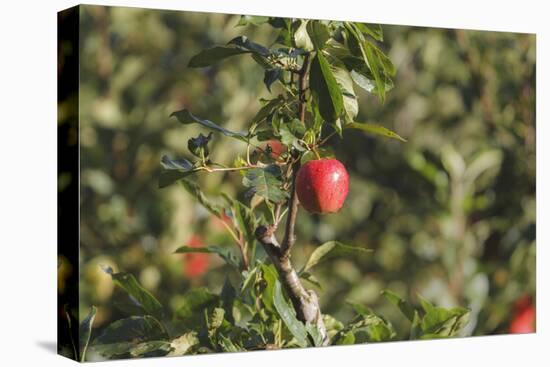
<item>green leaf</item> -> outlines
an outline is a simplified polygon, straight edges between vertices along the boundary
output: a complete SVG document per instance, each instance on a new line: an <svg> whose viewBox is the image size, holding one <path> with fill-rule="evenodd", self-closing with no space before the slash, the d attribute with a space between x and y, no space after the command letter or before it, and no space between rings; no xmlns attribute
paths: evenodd
<svg viewBox="0 0 550 367"><path fill-rule="evenodd" d="M355 336L352 330L347 332L341 333L341 334L337 336L335 343L337 345L351 345L355 344Z"/></svg>
<svg viewBox="0 0 550 367"><path fill-rule="evenodd" d="M366 91L370 93L374 93L376 87L373 80L369 79L368 77L361 73L355 70L352 70L350 75L351 75L353 81L360 87Z"/></svg>
<svg viewBox="0 0 550 367"><path fill-rule="evenodd" d="M126 342L94 345L90 348L96 353L101 355L109 359L132 358L155 357L166 356L172 349L170 342L159 340L155 341L151 341L135 344L136 343Z"/></svg>
<svg viewBox="0 0 550 367"><path fill-rule="evenodd" d="M162 170L159 177L158 187L160 188L164 188L188 176L192 173L196 172L195 170L186 172L167 170Z"/></svg>
<svg viewBox="0 0 550 367"><path fill-rule="evenodd" d="M159 321L154 317L146 315L147 316L135 316L115 321L105 328L101 334L94 340L94 345L105 344L109 344L125 342L129 342L134 343L167 338L167 335Z"/></svg>
<svg viewBox="0 0 550 367"><path fill-rule="evenodd" d="M231 339L224 335L219 335L219 339L218 342L222 348L223 352L239 352L244 350L244 349L235 344Z"/></svg>
<svg viewBox="0 0 550 367"><path fill-rule="evenodd" d="M357 129L361 130L370 134L378 135L402 141L403 142L407 142L407 140L403 138L391 130L379 125L368 123L360 123L355 122L344 125L344 129Z"/></svg>
<svg viewBox="0 0 550 367"><path fill-rule="evenodd" d="M354 343L377 342L393 340L396 334L391 325L378 316L371 313L363 317L358 321L354 322L346 327L345 329L340 332L340 338L345 337L351 339L347 334L351 332L354 336L352 340Z"/></svg>
<svg viewBox="0 0 550 367"><path fill-rule="evenodd" d="M208 332L209 336L212 337L218 329L219 328L221 327L224 320L225 314L225 310L222 308L214 308L208 318L208 324L207 322Z"/></svg>
<svg viewBox="0 0 550 367"><path fill-rule="evenodd" d="M245 36L238 36L228 42L228 45L234 45L240 49L245 50L264 57L271 55L271 53L269 49L257 43L251 41Z"/></svg>
<svg viewBox="0 0 550 367"><path fill-rule="evenodd" d="M319 288L320 289L322 289L322 286L318 279L312 274L308 272L300 272L299 277L300 275L300 278L305 280L306 281Z"/></svg>
<svg viewBox="0 0 550 367"><path fill-rule="evenodd" d="M424 336L427 334L435 334L444 337L448 337L456 335L467 323L469 319L469 310L462 308L457 308L447 309L440 307L433 307L426 313L421 322L421 326Z"/></svg>
<svg viewBox="0 0 550 367"><path fill-rule="evenodd" d="M246 134L238 132L233 132L222 127L209 120L201 119L192 114L191 112L185 109L179 111L173 112L169 117L175 116L180 123L185 124L189 124L196 123L201 125L207 128L223 134L229 137L236 138L240 140L246 141Z"/></svg>
<svg viewBox="0 0 550 367"><path fill-rule="evenodd" d="M283 322L287 327L292 335L296 338L297 344L301 347L305 347L308 345L307 336L307 332L304 324L299 321L296 317L294 313L294 309L288 304L283 295L281 283L276 279L274 290L273 299L273 303L277 311Z"/></svg>
<svg viewBox="0 0 550 367"><path fill-rule="evenodd" d="M283 70L280 68L273 68L271 69L267 69L264 73L264 77L263 81L267 88L270 93L271 91L271 85L280 78L283 74Z"/></svg>
<svg viewBox="0 0 550 367"><path fill-rule="evenodd" d="M274 304L273 304L275 284L278 280L278 274L273 264L269 265L262 263L260 266L262 273L262 277L265 282L265 287L262 293L262 301L265 307L270 311L275 312Z"/></svg>
<svg viewBox="0 0 550 367"><path fill-rule="evenodd" d="M353 302L347 302L354 310L358 315L363 316L367 316L373 314L372 310L365 306L361 304Z"/></svg>
<svg viewBox="0 0 550 367"><path fill-rule="evenodd" d="M195 138L190 138L188 141L188 148L191 153L195 156L204 159L208 158L209 154L208 144L212 137L213 133L211 132L206 136L201 133Z"/></svg>
<svg viewBox="0 0 550 367"><path fill-rule="evenodd" d="M374 39L378 41L383 41L383 33L381 25L377 24L353 23L361 33L371 36Z"/></svg>
<svg viewBox="0 0 550 367"><path fill-rule="evenodd" d="M213 203L207 198L200 188L199 185L194 182L187 180L181 180L180 182L187 192L196 198L199 203L212 214L219 218L223 217L222 216L223 210L220 206Z"/></svg>
<svg viewBox="0 0 550 367"><path fill-rule="evenodd" d="M294 119L286 123L281 124L279 129L279 133L281 137L281 142L285 145L296 149L300 151L304 151L305 147L298 141L304 136L305 132L305 126L299 119Z"/></svg>
<svg viewBox="0 0 550 367"><path fill-rule="evenodd" d="M300 25L294 34L294 42L297 48L303 49L307 51L313 51L314 47L313 43L309 36L307 29L307 25L308 21L302 19Z"/></svg>
<svg viewBox="0 0 550 367"><path fill-rule="evenodd" d="M243 180L243 185L248 188L246 196L251 198L254 194L276 203L281 202L287 198L288 194L281 189L282 182L280 178L281 176L281 169L276 165L270 165L263 168L256 168L248 170Z"/></svg>
<svg viewBox="0 0 550 367"><path fill-rule="evenodd" d="M433 305L426 299L419 294L417 294L417 296L419 299L422 307L425 312L428 313L432 311L435 307L434 305Z"/></svg>
<svg viewBox="0 0 550 367"><path fill-rule="evenodd" d="M162 319L164 315L164 311L160 302L150 293L146 289L142 287L132 274L122 272L118 273L113 273L113 270L109 266L103 270L107 273L110 274L115 284L127 292L134 302L142 308L146 314L161 318Z"/></svg>
<svg viewBox="0 0 550 367"><path fill-rule="evenodd" d="M358 28L357 23L352 23L346 22L345 25L349 35L348 39L349 47L354 55L362 57L368 68L370 74L375 83L378 95L383 102L385 98L386 85L391 76L395 75L395 69L389 58L385 55L375 46L367 40Z"/></svg>
<svg viewBox="0 0 550 367"><path fill-rule="evenodd" d="M421 320L418 311L415 310L411 326L410 334L409 339L411 340L415 340L419 338L422 334L421 325L420 326Z"/></svg>
<svg viewBox="0 0 550 367"><path fill-rule="evenodd" d="M318 50L323 48L330 37L329 30L327 25L319 21L310 20L307 23L306 29L310 39L315 49Z"/></svg>
<svg viewBox="0 0 550 367"><path fill-rule="evenodd" d="M384 101L385 97L385 83L381 74L380 67L381 67L380 62L372 46L368 43L365 43L360 46L370 70L373 74L376 86L381 100Z"/></svg>
<svg viewBox="0 0 550 367"><path fill-rule="evenodd" d="M249 51L233 47L223 46L217 46L212 48L204 50L190 59L188 66L193 68L210 66L220 61L233 56L248 53Z"/></svg>
<svg viewBox="0 0 550 367"><path fill-rule="evenodd" d="M261 108L256 115L252 120L253 123L260 123L267 119L269 116L273 114L275 110L282 106L284 104L284 100L280 94L277 98L267 101Z"/></svg>
<svg viewBox="0 0 550 367"><path fill-rule="evenodd" d="M80 356L80 362L84 362L91 336L93 323L98 309L94 306L92 306L90 312L82 322L79 329Z"/></svg>
<svg viewBox="0 0 550 367"><path fill-rule="evenodd" d="M256 238L254 233L256 226L256 219L251 209L236 199L233 204L234 205L235 215L239 228L245 239L247 248L251 249L250 254L251 258L255 257L254 256L256 242Z"/></svg>
<svg viewBox="0 0 550 367"><path fill-rule="evenodd" d="M328 337L331 339L340 331L344 329L344 327L343 323L338 320L330 315L326 314L322 315L324 325L325 324L327 332Z"/></svg>
<svg viewBox="0 0 550 367"><path fill-rule="evenodd" d="M199 340L196 332L193 331L186 333L181 336L177 338L172 340L170 343L172 350L167 356L181 356L187 354L190 349L195 345L199 344Z"/></svg>
<svg viewBox="0 0 550 367"><path fill-rule="evenodd" d="M216 307L219 303L220 299L219 295L212 294L207 288L202 287L198 288L193 288L186 293L183 297L182 302L183 303L176 312L177 317L183 320L187 320L195 318L205 310Z"/></svg>
<svg viewBox="0 0 550 367"><path fill-rule="evenodd" d="M240 289L240 294L243 295L250 289L255 282L256 280L257 275L258 267L255 267L250 270L244 270L242 273L242 279L243 277L242 283Z"/></svg>
<svg viewBox="0 0 550 367"><path fill-rule="evenodd" d="M323 337L317 326L308 322L307 322L305 327L307 332L311 337L313 341L313 345L317 347L323 345Z"/></svg>
<svg viewBox="0 0 550 367"><path fill-rule="evenodd" d="M239 20L239 21L236 26L256 25L254 26L256 26L264 24L270 21L270 17L264 16L258 16L242 15Z"/></svg>
<svg viewBox="0 0 550 367"><path fill-rule="evenodd" d="M190 162L185 159L170 159L167 155L163 155L161 159L161 163L162 169L159 178L158 187L162 188L166 187L179 180L188 176L193 173L197 171L191 162Z"/></svg>
<svg viewBox="0 0 550 367"><path fill-rule="evenodd" d="M343 97L344 109L349 121L353 121L358 113L358 103L355 92L353 88L353 81L349 73L346 69L342 68L334 68L333 71L336 80L341 89Z"/></svg>
<svg viewBox="0 0 550 367"><path fill-rule="evenodd" d="M416 311L412 305L406 301L393 292L388 290L383 290L382 295L391 303L399 308L402 313L406 316L409 321L413 322L415 317Z"/></svg>
<svg viewBox="0 0 550 367"><path fill-rule="evenodd" d="M321 52L318 52L312 61L310 73L310 86L312 95L321 115L326 122L334 122L339 118L343 111L343 99L342 92L331 70L330 66Z"/></svg>
<svg viewBox="0 0 550 367"><path fill-rule="evenodd" d="M197 247L181 246L174 252L178 254L187 253L202 253L217 254L230 265L234 266L235 268L239 269L241 268L240 261L236 254L230 250L225 248L214 246Z"/></svg>
<svg viewBox="0 0 550 367"><path fill-rule="evenodd" d="M373 250L355 246L346 245L337 241L329 241L316 248L310 256L306 264L301 272L307 272L316 265L324 259L326 259L332 256L338 256L346 254L355 254L368 253Z"/></svg>

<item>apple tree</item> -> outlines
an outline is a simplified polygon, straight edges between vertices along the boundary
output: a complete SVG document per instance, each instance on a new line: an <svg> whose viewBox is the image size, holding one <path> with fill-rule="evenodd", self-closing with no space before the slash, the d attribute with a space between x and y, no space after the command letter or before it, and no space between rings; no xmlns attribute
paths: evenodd
<svg viewBox="0 0 550 367"><path fill-rule="evenodd" d="M308 212L335 216L348 195L349 177L346 168L327 148L332 144L340 144L345 129L406 142L399 135L382 126L356 120L359 106L355 90L361 88L379 98L381 104L393 86L392 78L397 70L382 49L383 35L382 26L351 22L243 16L238 24L272 27L278 36L274 45L267 47L243 36L232 39L226 44L206 49L190 59L189 68L207 67L231 57L251 57L263 71L265 87L270 91L276 83L283 92L261 102L261 108L250 122L246 131L231 131L206 116L197 116L189 109L176 110L171 116L184 126L198 123L205 132L188 139L187 146L195 160L164 156L161 160L160 189L177 183L208 210L211 215L222 219L235 244L234 250L215 244L204 247L183 246L176 253L204 253L223 258L240 276L240 284L224 283L220 295L203 288L195 288L184 295L186 306L172 314L130 274L110 272L114 282L130 295L138 312L107 327L91 344L90 349L109 358L188 354L375 342L395 340L397 333L388 321L363 305L353 304L357 316L346 324L323 312L316 292L304 284L320 284L311 271L318 263L330 257L370 252L365 248L342 243L335 239L319 246L299 269L292 260L292 250L303 240L296 237L295 230L300 205ZM410 322L410 340L458 336L468 319L468 310L460 307L449 309L436 306L421 298L418 308L391 291L384 291L383 296L397 307ZM225 172L241 175L245 201L224 195L220 198L207 197L194 179L198 175L213 175ZM235 154L233 165L228 166L211 160L209 143L214 137L238 140L242 145L242 155Z"/></svg>

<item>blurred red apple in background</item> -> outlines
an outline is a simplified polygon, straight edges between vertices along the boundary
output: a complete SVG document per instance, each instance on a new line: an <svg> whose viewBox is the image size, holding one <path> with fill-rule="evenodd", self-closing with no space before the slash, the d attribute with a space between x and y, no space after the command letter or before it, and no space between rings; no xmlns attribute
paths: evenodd
<svg viewBox="0 0 550 367"><path fill-rule="evenodd" d="M184 266L184 271L185 275L189 278L195 278L200 276L205 273L208 267L209 259L208 254L204 253L185 253L184 256L185 261ZM202 238L198 235L193 235L188 242L186 246L197 248L203 247L204 243L202 242Z"/></svg>
<svg viewBox="0 0 550 367"><path fill-rule="evenodd" d="M534 306L530 297L526 295L520 298L516 303L514 309L513 318L510 324L509 331L510 333L517 334L531 333L535 332L535 318L536 314Z"/></svg>
<svg viewBox="0 0 550 367"><path fill-rule="evenodd" d="M268 141L267 142L262 148L264 151L268 151L268 146L271 151L270 153L270 157L275 160L279 158L281 154L285 153L287 150L286 146L281 143L280 141L273 139Z"/></svg>
<svg viewBox="0 0 550 367"><path fill-rule="evenodd" d="M349 176L344 166L337 159L321 159L309 161L302 166L297 173L296 182L296 189L299 200L306 210L313 213L331 213L336 212L341 209L347 196L349 189Z"/></svg>

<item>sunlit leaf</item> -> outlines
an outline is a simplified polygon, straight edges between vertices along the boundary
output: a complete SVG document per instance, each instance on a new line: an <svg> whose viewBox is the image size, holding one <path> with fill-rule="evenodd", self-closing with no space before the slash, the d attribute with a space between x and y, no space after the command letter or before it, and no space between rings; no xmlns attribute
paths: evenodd
<svg viewBox="0 0 550 367"><path fill-rule="evenodd" d="M106 344L102 344L94 345L90 348L96 353L110 359L130 358L159 357L167 355L172 349L171 345L168 341L160 340L154 340L140 343L125 342Z"/></svg>
<svg viewBox="0 0 550 367"><path fill-rule="evenodd" d="M320 21L311 20L307 22L306 29L309 37L313 45L316 50L322 49L330 37L328 26Z"/></svg>
<svg viewBox="0 0 550 367"><path fill-rule="evenodd" d="M92 332L92 328L95 317L98 309L94 306L92 306L90 312L80 324L79 332L80 352L80 360L81 362L85 361L86 355Z"/></svg>
<svg viewBox="0 0 550 367"><path fill-rule="evenodd" d="M354 23L358 29L360 31L364 34L366 34L370 36L374 39L378 41L383 41L383 33L381 25L377 24L355 23Z"/></svg>
<svg viewBox="0 0 550 367"><path fill-rule="evenodd" d="M403 138L394 132L389 129L379 125L368 123L358 123L354 122L345 125L344 128L347 129L357 129L361 130L370 134L378 135L402 141L402 142L406 142L407 140Z"/></svg>
<svg viewBox="0 0 550 367"><path fill-rule="evenodd" d="M239 20L239 21L236 26L256 25L261 25L266 23L270 21L270 17L264 16L258 16L242 15Z"/></svg>
<svg viewBox="0 0 550 367"><path fill-rule="evenodd" d="M172 350L167 356L181 356L187 354L190 349L191 348L199 343L199 340L197 336L197 333L192 331L185 334L177 338L172 340L170 343Z"/></svg>
<svg viewBox="0 0 550 367"><path fill-rule="evenodd" d="M353 254L355 255L368 253L372 251L372 250L360 247L347 245L337 241L329 241L316 248L310 256L307 262L302 271L303 272L307 272L316 265L320 262L329 258L329 257L340 256L349 254Z"/></svg>
<svg viewBox="0 0 550 367"><path fill-rule="evenodd" d="M307 26L308 20L302 20L300 25L294 34L294 41L297 48L303 49L307 51L312 51L314 48L313 42L311 40L307 30Z"/></svg>

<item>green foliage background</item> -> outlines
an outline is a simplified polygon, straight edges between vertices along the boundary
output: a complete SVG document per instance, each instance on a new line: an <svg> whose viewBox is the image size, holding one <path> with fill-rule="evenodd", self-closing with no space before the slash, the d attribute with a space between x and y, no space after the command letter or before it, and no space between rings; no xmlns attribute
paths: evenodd
<svg viewBox="0 0 550 367"><path fill-rule="evenodd" d="M398 330L408 330L408 321L379 293L387 288L418 304L418 292L434 303L445 307L464 306L473 310L465 335L483 335L507 332L514 303L522 294L535 294L535 39L534 35L396 26L383 26L385 40L382 46L397 68L395 88L386 95L385 103L359 90L359 121L383 124L407 139L407 143L371 137L359 132L344 132L345 144L336 137L330 141L338 159L346 165L351 177L350 193L345 206L337 215L319 216L299 212L298 243L292 256L299 268L318 244L333 239L374 249L372 253L356 257L332 258L312 271L324 287L318 291L323 311L347 322L355 312L345 301L363 304L386 316ZM97 306L94 331L128 314L127 296L117 288L101 266L134 274L145 288L176 311L188 290L202 285L218 293L230 271L216 255L210 255L209 271L200 278L186 279L184 255L172 253L197 233L209 245L234 246L222 227L179 186L158 190L159 158L164 154L187 157L187 139L203 131L196 125L183 128L169 113L184 108L233 130L243 130L260 107L258 97L270 97L262 81L264 72L249 58L236 56L211 68L191 69L186 66L191 56L215 44L223 44L241 33L262 44L271 44L276 36L271 27L235 27L240 16L86 6L82 15L80 116L81 160L81 317L85 316L92 304ZM214 198L222 192L242 197L241 177L237 174L198 175L203 190ZM242 152L242 144L217 135L211 143L213 160L229 164Z"/></svg>

